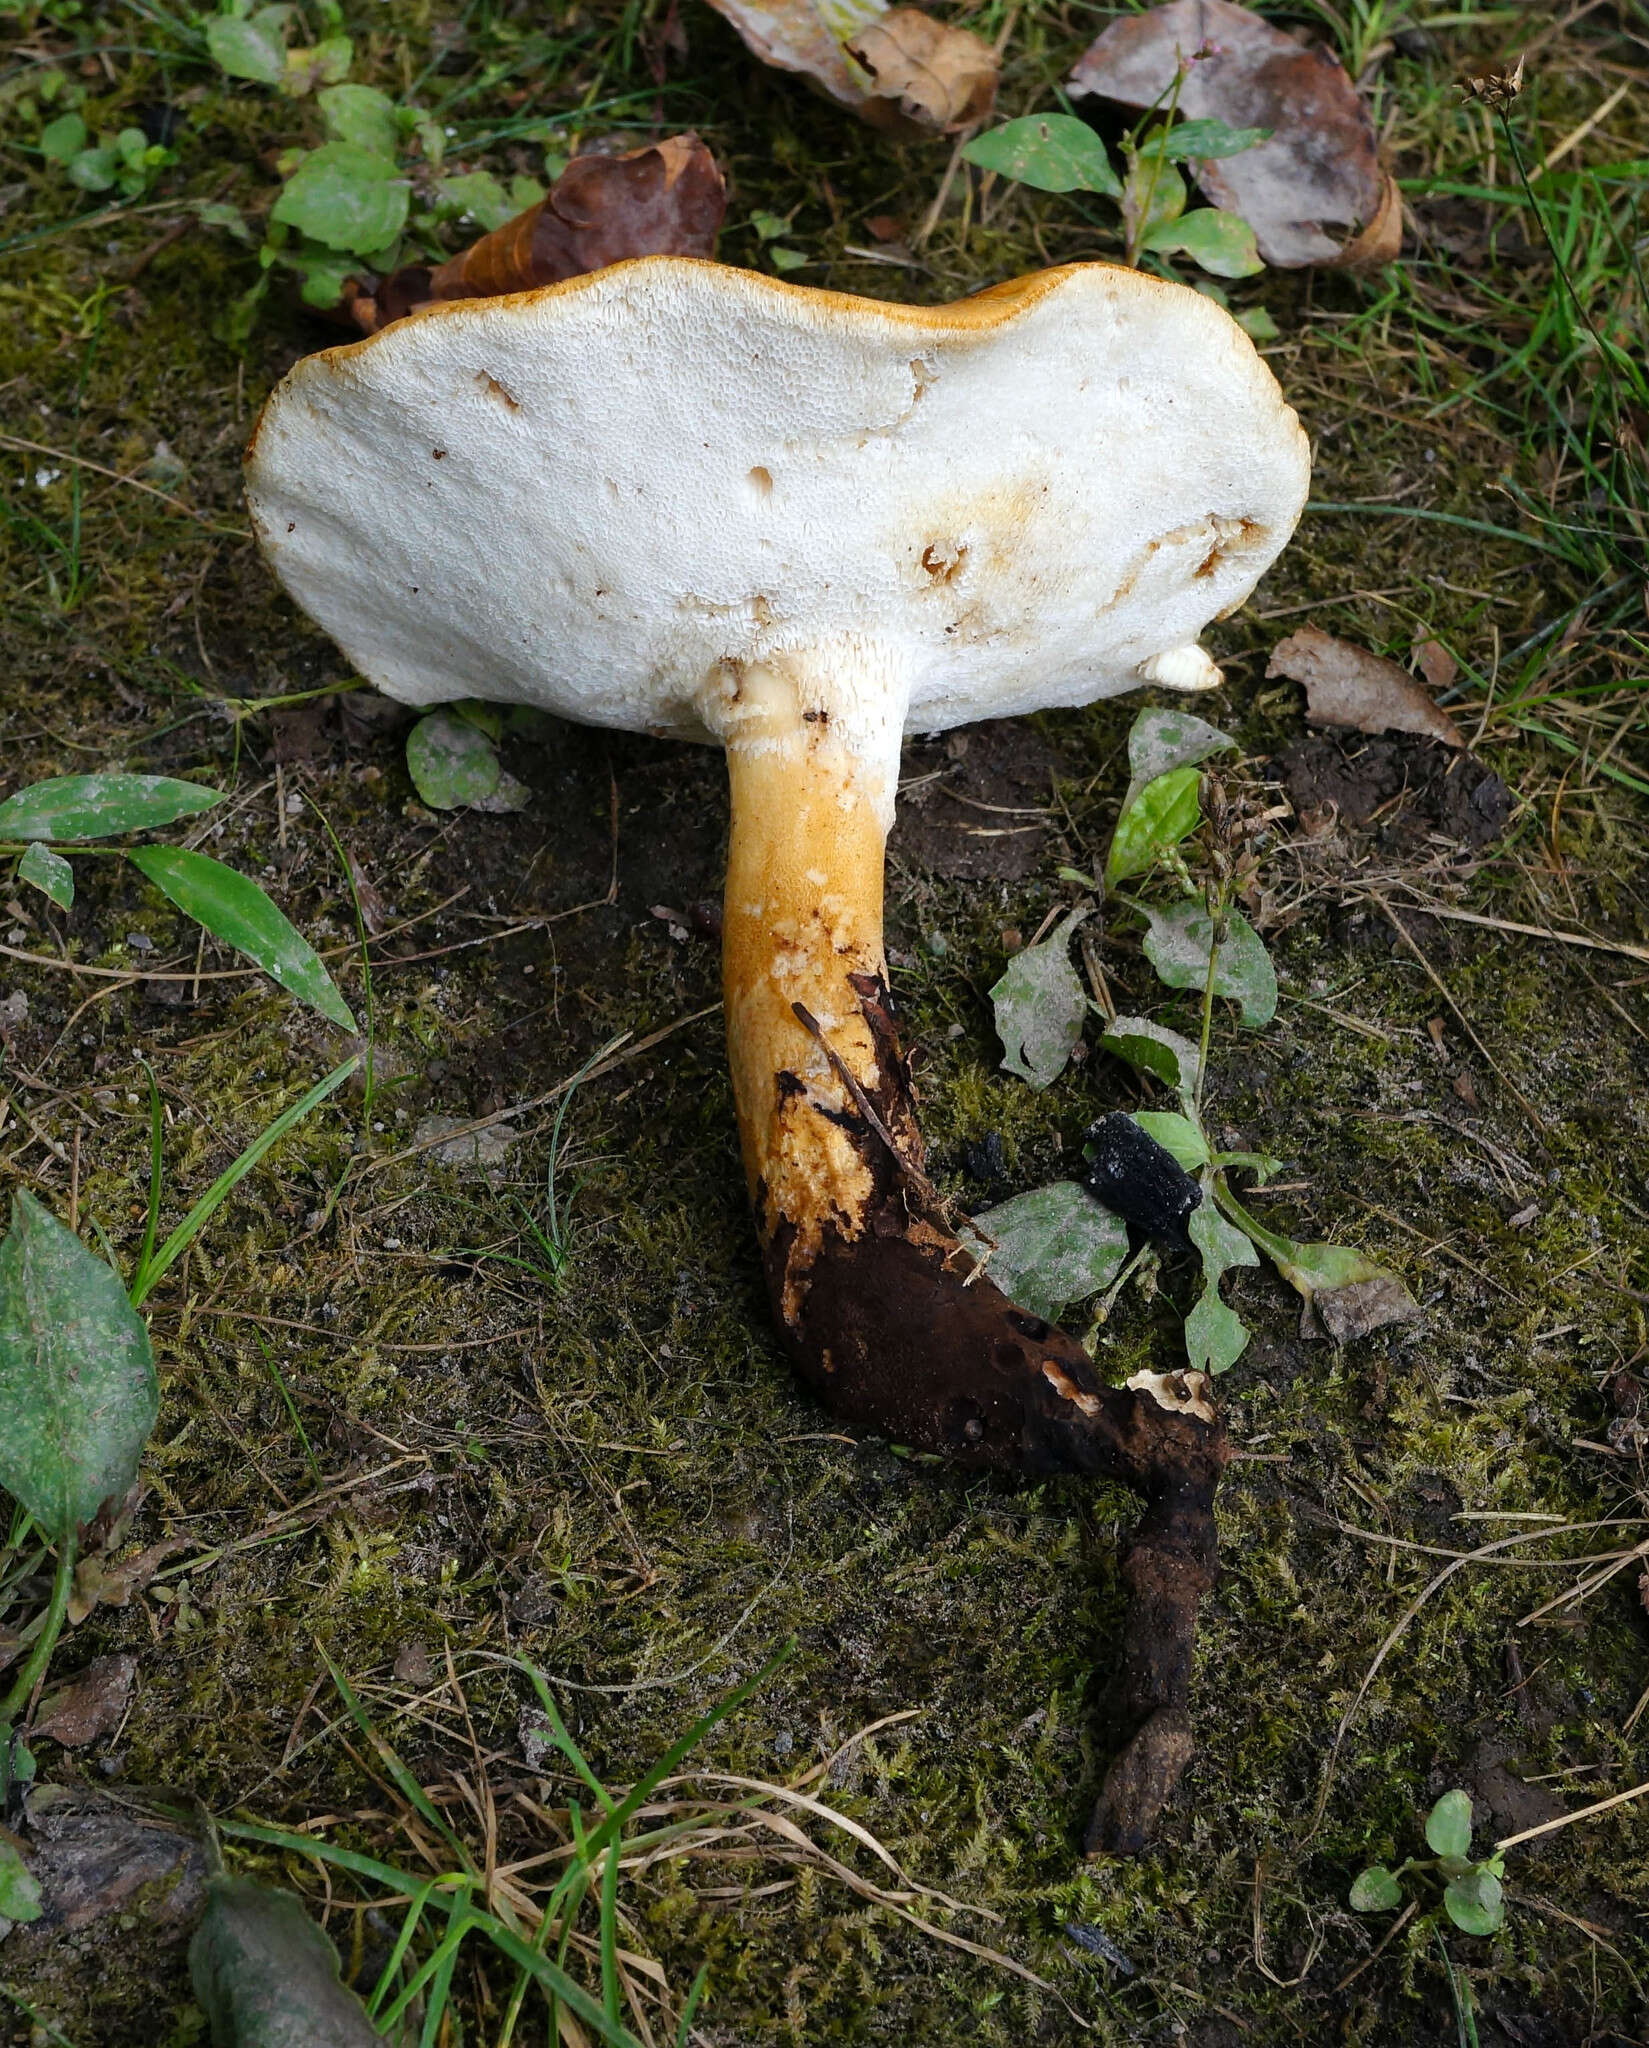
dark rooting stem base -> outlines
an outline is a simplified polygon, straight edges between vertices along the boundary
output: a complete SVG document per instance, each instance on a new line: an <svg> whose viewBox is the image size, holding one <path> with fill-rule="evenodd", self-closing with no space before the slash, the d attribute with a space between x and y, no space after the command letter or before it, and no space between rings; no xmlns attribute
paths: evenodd
<svg viewBox="0 0 1649 2048"><path fill-rule="evenodd" d="M1107 1773L1086 1837L1088 1853L1134 1854L1143 1848L1193 1753L1190 1695L1197 1612L1218 1571L1213 1499L1228 1453L1223 1424L1164 1406L1148 1392L1108 1387L1072 1336L1013 1305L959 1243L924 1175L910 1071L899 1046L885 981L854 975L853 984L877 1049L877 1085L853 1090L854 1112L829 1112L853 1137L873 1187L853 1235L827 1228L797 1290L795 1227L757 1195L775 1321L794 1367L835 1416L962 1466L1035 1478L1066 1471L1124 1483L1144 1497L1145 1509L1120 1564L1128 1597L1121 1649L1121 1704L1132 1733Z"/></svg>

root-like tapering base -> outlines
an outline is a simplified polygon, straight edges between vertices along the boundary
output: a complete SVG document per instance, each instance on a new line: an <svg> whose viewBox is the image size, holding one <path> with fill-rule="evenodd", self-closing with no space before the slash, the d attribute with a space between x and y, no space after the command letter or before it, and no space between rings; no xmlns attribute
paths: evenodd
<svg viewBox="0 0 1649 2048"><path fill-rule="evenodd" d="M1086 1838L1088 1853L1138 1853L1193 1753L1189 1700L1197 1610L1218 1573L1213 1497L1228 1454L1223 1425L1165 1406L1149 1392L1107 1387L1069 1334L1014 1306L958 1242L923 1174L909 1071L898 1044L885 984L878 976L853 975L852 983L875 1046L875 1081L854 1089L856 1108L828 1113L852 1138L872 1182L853 1235L827 1229L798 1266L794 1229L756 1190L769 1285L781 1339L797 1370L836 1416L915 1448L943 1454L965 1466L1035 1476L1066 1470L1123 1482L1143 1494L1147 1507L1120 1565L1129 1593L1122 1651L1122 1705L1135 1730L1109 1771Z"/></svg>

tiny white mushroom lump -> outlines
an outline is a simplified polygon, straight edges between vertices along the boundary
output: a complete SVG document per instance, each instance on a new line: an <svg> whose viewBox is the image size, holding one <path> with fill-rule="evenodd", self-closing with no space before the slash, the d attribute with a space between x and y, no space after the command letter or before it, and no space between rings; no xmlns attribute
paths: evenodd
<svg viewBox="0 0 1649 2048"><path fill-rule="evenodd" d="M471 696L538 706L585 723L699 739L716 737L718 679L773 662L835 673L838 737L876 756L899 734L1089 701L1152 681L1191 688L1218 679L1195 637L1242 601L1292 533L1307 491L1307 441L1270 372L1230 316L1193 290L1098 263L1051 271L953 307L915 308L802 289L703 261L650 257L531 294L444 306L298 363L269 401L247 456L248 499L260 541L282 582L368 679L413 705Z"/></svg>

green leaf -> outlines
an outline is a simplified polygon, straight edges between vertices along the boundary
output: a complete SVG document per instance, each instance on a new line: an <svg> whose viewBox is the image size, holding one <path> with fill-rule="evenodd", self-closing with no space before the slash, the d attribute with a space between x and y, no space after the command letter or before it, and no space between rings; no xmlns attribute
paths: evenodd
<svg viewBox="0 0 1649 2048"><path fill-rule="evenodd" d="M346 83L327 87L317 95L317 104L329 139L347 143L387 160L396 158L401 144L401 129L393 102L383 93L366 85Z"/></svg>
<svg viewBox="0 0 1649 2048"><path fill-rule="evenodd" d="M1023 116L977 137L963 148L963 159L977 167L1045 191L1058 192L1082 190L1120 199L1123 190L1102 140L1086 122L1065 113Z"/></svg>
<svg viewBox="0 0 1649 2048"><path fill-rule="evenodd" d="M62 909L71 908L74 898L74 880L72 867L69 862L38 841L30 841L19 863L17 871L19 879L38 889Z"/></svg>
<svg viewBox="0 0 1649 2048"><path fill-rule="evenodd" d="M205 810L222 801L223 792L196 783L157 776L111 773L54 777L19 789L0 805L0 838L76 843L157 827Z"/></svg>
<svg viewBox="0 0 1649 2048"><path fill-rule="evenodd" d="M12 1197L11 1230L0 1246L0 1441L0 1485L24 1507L54 1544L63 1542L109 1498L122 1496L135 1481L139 1457L157 1415L157 1386L148 1335L117 1275L32 1196L19 1190Z"/></svg>
<svg viewBox="0 0 1649 2048"><path fill-rule="evenodd" d="M1064 918L1045 942L1025 948L1009 962L1006 971L990 991L997 1031L1004 1048L1002 1067L1040 1090L1050 1085L1064 1068L1080 1036L1087 1009L1086 997L1069 958L1070 937L1087 912L1077 909Z"/></svg>
<svg viewBox="0 0 1649 2048"><path fill-rule="evenodd" d="M224 864L198 852L166 847L132 848L128 857L170 900L214 936L243 954L291 993L343 1029L354 1031L357 1023L319 957L257 883Z"/></svg>
<svg viewBox="0 0 1649 2048"><path fill-rule="evenodd" d="M1401 1277L1351 1248L1318 1242L1301 1243L1269 1230L1249 1214L1222 1178L1213 1185L1220 1206L1267 1256L1304 1301L1315 1333L1325 1333L1339 1345L1387 1324L1411 1319L1420 1311Z"/></svg>
<svg viewBox="0 0 1649 2048"><path fill-rule="evenodd" d="M790 231L790 220L786 217L763 211L752 213L750 224L761 241L766 242L781 238Z"/></svg>
<svg viewBox="0 0 1649 2048"><path fill-rule="evenodd" d="M346 78L352 61L354 45L348 36L333 36L312 46L290 49L285 52L284 73L280 81L281 90L290 97L301 97L317 87L335 84Z"/></svg>
<svg viewBox="0 0 1649 2048"><path fill-rule="evenodd" d="M1199 802L1200 770L1192 765L1173 770L1148 782L1120 813L1107 860L1106 879L1111 884L1148 872L1164 851L1180 843L1196 829L1201 819Z"/></svg>
<svg viewBox="0 0 1649 2048"><path fill-rule="evenodd" d="M43 1897L39 1883L33 1876L18 1849L8 1840L0 1839L0 1922L25 1923L40 1919L43 1908Z"/></svg>
<svg viewBox="0 0 1649 2048"><path fill-rule="evenodd" d="M284 19L291 10L283 7L266 9L248 21L221 16L209 20L204 27L207 50L214 63L228 76L269 85L279 84L285 73Z"/></svg>
<svg viewBox="0 0 1649 2048"><path fill-rule="evenodd" d="M775 268L781 272L793 270L803 266L810 260L804 252L780 245L771 245L767 252Z"/></svg>
<svg viewBox="0 0 1649 2048"><path fill-rule="evenodd" d="M1124 227L1129 246L1135 249L1148 246L1152 232L1178 219L1187 202L1188 190L1182 175L1154 148L1150 148L1129 154L1128 171L1121 196Z"/></svg>
<svg viewBox="0 0 1649 2048"><path fill-rule="evenodd" d="M1351 1887L1349 1901L1352 1910L1365 1913L1382 1912L1394 1909L1402 1902L1402 1892L1397 1877L1385 1866L1372 1866L1360 1873Z"/></svg>
<svg viewBox="0 0 1649 2048"><path fill-rule="evenodd" d="M1470 1796L1462 1790L1450 1790L1439 1799L1428 1816L1425 1825L1425 1836L1428 1845L1437 1856L1465 1858L1470 1852L1472 1825Z"/></svg>
<svg viewBox="0 0 1649 2048"><path fill-rule="evenodd" d="M1500 1880L1486 1866L1478 1865L1452 1880L1445 1889L1444 1904L1450 1920L1465 1933L1481 1937L1492 1935L1503 1925L1505 1917L1503 1890Z"/></svg>
<svg viewBox="0 0 1649 2048"><path fill-rule="evenodd" d="M972 1221L996 1243L987 1263L987 1277L1018 1306L1049 1322L1056 1322L1067 1304L1085 1299L1110 1283L1129 1255L1127 1226L1073 1181L1063 1181L1022 1194L983 1213Z"/></svg>
<svg viewBox="0 0 1649 2048"><path fill-rule="evenodd" d="M490 736L462 716L443 709L423 717L409 734L406 744L406 762L420 799L433 809L448 810L479 804L494 794L502 779L502 768Z"/></svg>
<svg viewBox="0 0 1649 2048"><path fill-rule="evenodd" d="M188 1948L193 1993L209 2017L213 2042L224 2048L380 2048L379 2038L361 2001L340 1982L337 1949L293 1894L240 1878L217 1876L209 1884L206 1912Z"/></svg>
<svg viewBox="0 0 1649 2048"><path fill-rule="evenodd" d="M114 185L120 170L120 160L117 152L109 145L84 150L74 157L67 167L69 179L79 188L92 193L104 192Z"/></svg>
<svg viewBox="0 0 1649 2048"><path fill-rule="evenodd" d="M468 217L487 233L502 226L519 210L500 181L491 172L475 171L441 180L438 190L444 207L462 217Z"/></svg>
<svg viewBox="0 0 1649 2048"><path fill-rule="evenodd" d="M298 247L282 249L280 260L300 276L300 298L306 304L325 311L335 306L342 300L346 282L362 268L361 259L324 249L312 243L302 243Z"/></svg>
<svg viewBox="0 0 1649 2048"><path fill-rule="evenodd" d="M253 236L240 209L226 201L206 201L198 204L196 209L198 218L203 226L223 229L241 242L250 245Z"/></svg>
<svg viewBox="0 0 1649 2048"><path fill-rule="evenodd" d="M362 254L381 248L402 233L409 209L409 180L398 176L393 161L348 142L331 142L308 154L288 181L271 210L271 218L332 249Z"/></svg>
<svg viewBox="0 0 1649 2048"><path fill-rule="evenodd" d="M1123 805L1124 812L1150 782L1184 766L1196 764L1221 751L1235 749L1236 742L1203 719L1183 710L1150 708L1140 712L1131 726L1128 742L1130 781Z"/></svg>
<svg viewBox="0 0 1649 2048"><path fill-rule="evenodd" d="M77 113L71 112L62 115L50 122L42 132L39 141L40 152L50 160L65 166L87 146L88 132L84 119Z"/></svg>
<svg viewBox="0 0 1649 2048"><path fill-rule="evenodd" d="M1179 1034L1143 1017L1118 1017L1103 1033L1100 1047L1139 1072L1148 1073L1175 1089L1187 1104L1195 1097L1201 1059L1197 1047Z"/></svg>
<svg viewBox="0 0 1649 2048"><path fill-rule="evenodd" d="M1195 1172L1208 1165L1210 1156L1206 1138L1198 1125L1186 1116L1166 1112L1138 1111L1132 1113L1132 1120L1189 1172Z"/></svg>
<svg viewBox="0 0 1649 2048"><path fill-rule="evenodd" d="M1276 339L1280 331L1274 318L1265 306L1254 306L1238 312L1235 316L1238 325L1257 343Z"/></svg>
<svg viewBox="0 0 1649 2048"><path fill-rule="evenodd" d="M1171 161L1208 160L1232 156L1269 139L1273 130L1258 127L1236 128L1216 119L1206 118L1185 121L1170 129L1158 145L1163 155Z"/></svg>
<svg viewBox="0 0 1649 2048"><path fill-rule="evenodd" d="M1190 1365L1215 1375L1229 1368L1242 1355L1251 1334L1241 1318L1220 1299L1219 1282L1230 1268L1258 1266L1258 1255L1248 1237L1223 1217L1208 1196L1205 1179L1205 1199L1187 1219L1187 1231L1201 1258L1205 1289L1186 1320L1184 1333Z"/></svg>
<svg viewBox="0 0 1649 2048"><path fill-rule="evenodd" d="M1164 909L1142 904L1139 908L1151 925L1142 948L1165 986L1202 990L1207 983L1213 927L1209 913L1199 898L1188 898ZM1213 982L1215 994L1238 1002L1243 1025L1259 1029L1272 1020L1277 1006L1277 983L1266 947L1240 912L1227 913L1227 936L1218 949Z"/></svg>
<svg viewBox="0 0 1649 2048"><path fill-rule="evenodd" d="M1242 217L1227 210L1202 207L1151 228L1142 238L1139 246L1157 253L1184 253L1215 277L1234 278L1254 275L1265 267L1259 255L1254 231Z"/></svg>
<svg viewBox="0 0 1649 2048"><path fill-rule="evenodd" d="M446 139L442 124L427 114L420 113L415 116L413 131L418 141L425 161L430 168L438 172L443 164Z"/></svg>

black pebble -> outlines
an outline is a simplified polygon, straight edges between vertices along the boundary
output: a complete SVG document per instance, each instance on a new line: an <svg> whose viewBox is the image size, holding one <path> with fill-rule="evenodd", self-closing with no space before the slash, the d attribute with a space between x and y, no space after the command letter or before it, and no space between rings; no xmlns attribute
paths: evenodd
<svg viewBox="0 0 1649 2048"><path fill-rule="evenodd" d="M1117 1111L1092 1125L1083 1150L1089 1163L1084 1183L1095 1198L1134 1228L1151 1237L1183 1241L1185 1220L1199 1205L1203 1196L1199 1182L1129 1116Z"/></svg>

